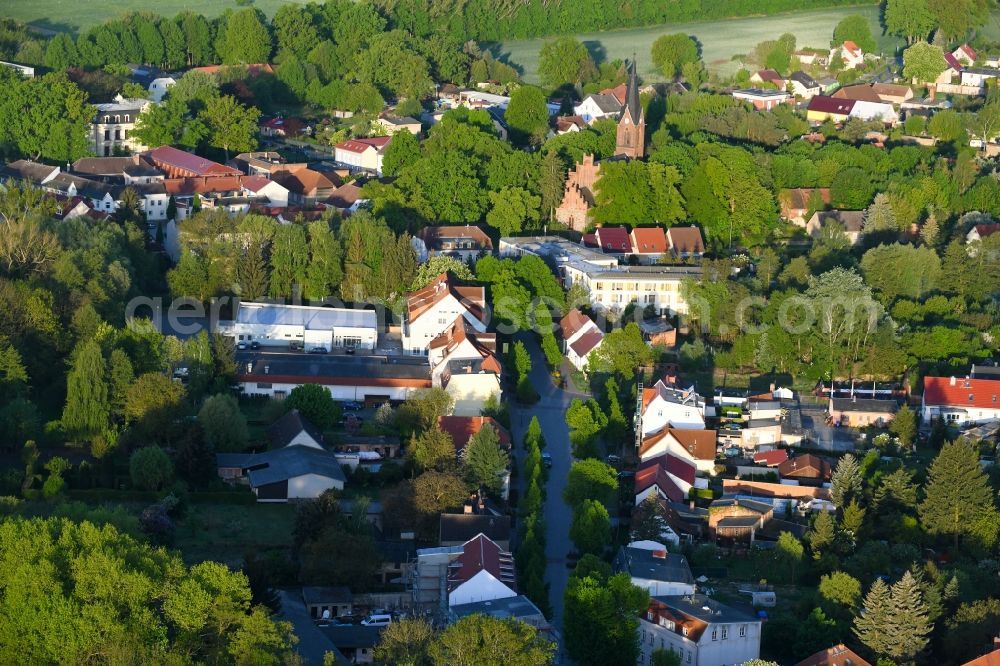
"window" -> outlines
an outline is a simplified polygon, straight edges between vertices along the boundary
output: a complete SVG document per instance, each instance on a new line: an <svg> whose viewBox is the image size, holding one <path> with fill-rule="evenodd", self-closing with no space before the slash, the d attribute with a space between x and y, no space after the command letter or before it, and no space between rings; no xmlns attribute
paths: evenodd
<svg viewBox="0 0 1000 666"><path fill-rule="evenodd" d="M747 627L746 625L741 625L739 632L739 635L742 639L742 637L746 637Z"/></svg>
<svg viewBox="0 0 1000 666"><path fill-rule="evenodd" d="M258 389L271 389L273 384L269 383L257 383L257 385L256 385Z"/></svg>
<svg viewBox="0 0 1000 666"><path fill-rule="evenodd" d="M106 141L110 140L110 130L107 130L107 128L104 132L104 140Z"/></svg>
<svg viewBox="0 0 1000 666"><path fill-rule="evenodd" d="M712 632L711 636L711 640L715 641L718 640L717 631L717 629L713 629Z"/></svg>
<svg viewBox="0 0 1000 666"><path fill-rule="evenodd" d="M692 661L693 651L688 651L687 654L687 661L688 663L692 663Z"/></svg>
<svg viewBox="0 0 1000 666"><path fill-rule="evenodd" d="M723 627L721 631L721 639L725 641L728 637L728 627Z"/></svg>

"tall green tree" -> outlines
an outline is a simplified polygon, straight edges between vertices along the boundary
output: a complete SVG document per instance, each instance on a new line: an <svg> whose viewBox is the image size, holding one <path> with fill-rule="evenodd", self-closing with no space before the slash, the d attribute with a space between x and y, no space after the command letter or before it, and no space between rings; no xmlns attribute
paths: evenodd
<svg viewBox="0 0 1000 666"><path fill-rule="evenodd" d="M261 11L253 8L244 8L231 15L226 23L224 36L221 40L219 52L223 62L232 65L269 63L273 47L272 38Z"/></svg>
<svg viewBox="0 0 1000 666"><path fill-rule="evenodd" d="M449 626L431 643L429 653L434 666L480 666L486 664L503 664L513 666L546 666L552 663L555 651L555 645L538 635L537 630L531 625L512 619L499 619L486 615L476 614L464 618Z"/></svg>
<svg viewBox="0 0 1000 666"><path fill-rule="evenodd" d="M571 506L576 506L589 499L600 501L605 507L614 508L617 500L618 481L616 469L601 461L593 459L587 459L574 462L570 469L566 486L563 492L564 501Z"/></svg>
<svg viewBox="0 0 1000 666"><path fill-rule="evenodd" d="M573 37L561 37L545 43L540 51L538 65L538 74L544 86L555 89L565 85L580 86L592 80L597 74L596 66L585 46Z"/></svg>
<svg viewBox="0 0 1000 666"><path fill-rule="evenodd" d="M486 223L499 231L501 236L510 236L525 229L529 229L535 226L539 219L539 207L541 198L520 187L506 187L497 192L489 192L489 196L492 206L486 217Z"/></svg>
<svg viewBox="0 0 1000 666"><path fill-rule="evenodd" d="M129 472L133 485L143 490L158 490L166 486L173 479L173 464L169 457L163 449L157 446L147 446L134 451L129 460Z"/></svg>
<svg viewBox="0 0 1000 666"><path fill-rule="evenodd" d="M310 258L309 247L303 227L296 224L278 226L272 240L270 259L271 273L269 292L272 298L288 298L300 292L305 281Z"/></svg>
<svg viewBox="0 0 1000 666"><path fill-rule="evenodd" d="M933 83L941 73L947 69L948 65L944 58L944 53L941 47L920 41L907 48L903 53L903 60L904 64L903 77L923 83Z"/></svg>
<svg viewBox="0 0 1000 666"><path fill-rule="evenodd" d="M284 407L289 410L297 409L304 417L322 431L331 428L339 416L339 409L332 397L329 390L324 386L313 384L303 384L292 389L284 401Z"/></svg>
<svg viewBox="0 0 1000 666"><path fill-rule="evenodd" d="M239 452L244 450L249 440L249 433L246 419L240 409L236 400L232 395L224 394L217 394L208 398L201 407L197 418L203 432L204 439L214 450L222 452Z"/></svg>
<svg viewBox="0 0 1000 666"><path fill-rule="evenodd" d="M633 378L637 369L642 366L647 365L652 359L652 350L643 338L638 325L634 322L629 322L625 327L616 329L607 334L602 342L592 354L589 363L592 370L609 372L628 380Z"/></svg>
<svg viewBox="0 0 1000 666"><path fill-rule="evenodd" d="M315 45L319 38L318 32L313 23L313 18L309 10L301 5L293 4L279 6L273 17L272 25L277 43L277 52L291 54L299 58L305 58L309 52Z"/></svg>
<svg viewBox="0 0 1000 666"><path fill-rule="evenodd" d="M224 151L227 162L230 151L241 152L253 151L257 146L258 122L261 113L257 108L243 106L234 97L227 95L209 100L200 117L204 122L209 131L208 140L209 144Z"/></svg>
<svg viewBox="0 0 1000 666"><path fill-rule="evenodd" d="M539 145L543 142L548 129L549 114L544 93L539 88L532 86L521 86L511 94L510 102L503 116L511 131L511 140L517 145Z"/></svg>
<svg viewBox="0 0 1000 666"><path fill-rule="evenodd" d="M928 645L928 636L932 629L932 623L928 617L928 609L919 584L910 572L906 571L901 578L892 586L891 593L892 606L890 624L893 629L887 633L887 655L899 661L912 660Z"/></svg>
<svg viewBox="0 0 1000 666"><path fill-rule="evenodd" d="M419 141L411 132L407 131L395 134L385 150L383 161L383 173L388 176L396 176L419 159L421 154Z"/></svg>
<svg viewBox="0 0 1000 666"><path fill-rule="evenodd" d="M567 652L576 664L583 666L604 666L608 664L636 664L639 654L639 615L646 610L650 598L646 591L632 584L631 579L627 573L616 574L606 579L598 571L584 577L571 576L564 596L565 618L563 632Z"/></svg>
<svg viewBox="0 0 1000 666"><path fill-rule="evenodd" d="M67 397L62 416L62 426L70 436L86 440L92 440L106 432L110 413L105 361L99 344L94 340L85 340L78 345L67 379Z"/></svg>
<svg viewBox="0 0 1000 666"><path fill-rule="evenodd" d="M859 497L862 492L863 479L856 459L853 454L848 453L841 457L831 477L831 498L838 507L845 507L850 500Z"/></svg>
<svg viewBox="0 0 1000 666"><path fill-rule="evenodd" d="M326 222L318 221L309 224L308 229L309 262L305 269L303 293L306 299L323 299L334 294L342 279L343 273L341 266L342 256L340 245Z"/></svg>
<svg viewBox="0 0 1000 666"><path fill-rule="evenodd" d="M876 654L888 655L890 648L890 632L886 628L891 626L893 607L890 588L882 578L876 578L864 599L861 610L855 618L853 632L859 640Z"/></svg>
<svg viewBox="0 0 1000 666"><path fill-rule="evenodd" d="M883 21L887 33L903 37L911 44L920 40L926 40L935 26L935 20L928 5L928 0L886 0L883 16Z"/></svg>
<svg viewBox="0 0 1000 666"><path fill-rule="evenodd" d="M651 57L653 62L663 73L669 79L676 78L681 72L684 65L697 62L699 58L698 45L691 37L683 33L675 33L661 36L654 41L651 50Z"/></svg>
<svg viewBox="0 0 1000 666"><path fill-rule="evenodd" d="M841 19L834 29L832 43L833 47L839 47L846 41L852 41L860 47L863 52L871 53L876 51L876 43L871 31L871 26L869 20L866 16L858 14L852 14Z"/></svg>
<svg viewBox="0 0 1000 666"><path fill-rule="evenodd" d="M928 470L928 480L924 490L924 498L918 509L922 524L932 534L952 536L954 549L958 548L960 537L976 535L984 521L995 521L997 512L994 503L994 493L979 463L979 454L974 444L963 439L945 443Z"/></svg>
<svg viewBox="0 0 1000 666"><path fill-rule="evenodd" d="M588 499L573 507L573 516L570 531L570 538L582 554L588 553L600 556L611 542L611 529L610 518L607 510L601 502Z"/></svg>
<svg viewBox="0 0 1000 666"><path fill-rule="evenodd" d="M499 436L495 428L485 424L476 434L472 436L464 452L463 462L470 480L498 496L502 488L509 464L509 455L502 449Z"/></svg>

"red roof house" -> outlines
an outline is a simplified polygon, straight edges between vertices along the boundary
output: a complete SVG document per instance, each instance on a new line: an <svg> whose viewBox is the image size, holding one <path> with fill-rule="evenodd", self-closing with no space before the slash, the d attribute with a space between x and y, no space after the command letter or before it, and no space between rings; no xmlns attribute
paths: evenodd
<svg viewBox="0 0 1000 666"><path fill-rule="evenodd" d="M511 445L511 438L509 432L492 417L484 416L440 416L437 424L441 430L449 434L457 451L462 451L468 444L472 437L478 433L485 426L492 426L497 433L502 446L509 449Z"/></svg>
<svg viewBox="0 0 1000 666"><path fill-rule="evenodd" d="M631 252L632 244L628 231L623 227L601 227L595 230L595 236L598 246L604 253L621 254L627 254Z"/></svg>
<svg viewBox="0 0 1000 666"><path fill-rule="evenodd" d="M667 252L668 247L668 243L666 235L662 227L642 227L638 228L634 228L631 233L632 251L637 254L656 255L661 255Z"/></svg>
<svg viewBox="0 0 1000 666"><path fill-rule="evenodd" d="M788 454L786 449L778 449L774 450L754 453L753 461L757 464L769 467L777 467L788 460Z"/></svg>
<svg viewBox="0 0 1000 666"><path fill-rule="evenodd" d="M161 146L140 154L142 158L165 173L166 178L230 176L239 176L244 175L238 170L185 151L169 146Z"/></svg>

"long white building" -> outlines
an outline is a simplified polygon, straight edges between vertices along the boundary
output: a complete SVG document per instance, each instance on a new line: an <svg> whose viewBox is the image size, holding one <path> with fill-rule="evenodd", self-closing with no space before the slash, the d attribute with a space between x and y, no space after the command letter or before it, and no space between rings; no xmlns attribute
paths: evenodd
<svg viewBox="0 0 1000 666"><path fill-rule="evenodd" d="M330 350L336 348L375 349L378 337L378 316L374 310L274 304L250 302L241 302L229 332L238 343L258 343L263 347L288 347L292 342L300 345L307 351L321 347Z"/></svg>
<svg viewBox="0 0 1000 666"><path fill-rule="evenodd" d="M617 258L590 249L558 237L543 236L527 238L500 238L499 249L501 256L514 256L535 255L552 262L559 270L565 289L580 283L589 293L592 306L596 309L621 311L633 303L643 307L652 306L660 314L687 314L688 306L680 291L684 279L698 278L703 270L697 266L666 266L662 265L632 266L621 266Z"/></svg>

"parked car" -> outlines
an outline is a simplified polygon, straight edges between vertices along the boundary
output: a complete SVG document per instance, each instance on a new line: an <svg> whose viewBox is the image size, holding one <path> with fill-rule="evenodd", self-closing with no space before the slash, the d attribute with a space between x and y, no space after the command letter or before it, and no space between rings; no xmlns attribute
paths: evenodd
<svg viewBox="0 0 1000 666"><path fill-rule="evenodd" d="M290 342L289 345L289 351L295 352L303 350L302 349L302 344L298 342Z"/></svg>
<svg viewBox="0 0 1000 666"><path fill-rule="evenodd" d="M248 347L247 343L241 341L237 343L236 348L238 350L246 350Z"/></svg>
<svg viewBox="0 0 1000 666"><path fill-rule="evenodd" d="M345 350L345 354L350 355L354 355L355 353L355 348L353 347L346 347Z"/></svg>
<svg viewBox="0 0 1000 666"><path fill-rule="evenodd" d="M552 458L551 454L547 452L543 452L541 455L541 459L543 464L546 468L551 468L553 463L552 462Z"/></svg>
<svg viewBox="0 0 1000 666"><path fill-rule="evenodd" d="M328 353L327 347L321 346L317 346L309 350L309 353L316 354L324 354Z"/></svg>
<svg viewBox="0 0 1000 666"><path fill-rule="evenodd" d="M258 350L262 347L258 341L254 341L250 343L250 349L253 350Z"/></svg>
<svg viewBox="0 0 1000 666"><path fill-rule="evenodd" d="M360 411L363 407L361 404L355 401L346 401L341 403L342 409L346 411Z"/></svg>
<svg viewBox="0 0 1000 666"><path fill-rule="evenodd" d="M389 614L371 614L360 622L361 626L368 626L381 627L388 626L392 621L392 616Z"/></svg>

